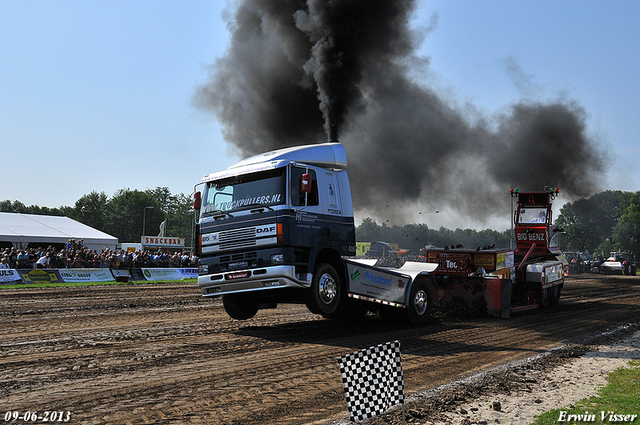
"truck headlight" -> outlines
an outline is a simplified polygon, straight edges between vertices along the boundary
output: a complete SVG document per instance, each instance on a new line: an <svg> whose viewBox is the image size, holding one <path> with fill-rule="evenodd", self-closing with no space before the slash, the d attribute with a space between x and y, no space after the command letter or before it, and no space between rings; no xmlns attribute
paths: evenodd
<svg viewBox="0 0 640 425"><path fill-rule="evenodd" d="M275 265L284 263L284 255L282 254L273 254L275 255L271 255L271 264Z"/></svg>
<svg viewBox="0 0 640 425"><path fill-rule="evenodd" d="M206 264L203 264L199 265L199 274L202 275L207 274L208 272L208 265Z"/></svg>

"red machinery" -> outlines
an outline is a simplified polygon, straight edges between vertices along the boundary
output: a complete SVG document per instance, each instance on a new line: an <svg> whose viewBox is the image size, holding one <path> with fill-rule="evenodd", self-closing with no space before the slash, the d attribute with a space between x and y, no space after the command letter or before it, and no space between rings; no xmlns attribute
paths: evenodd
<svg viewBox="0 0 640 425"><path fill-rule="evenodd" d="M436 248L427 250L427 262L439 264L433 273L438 295L434 297L439 306L446 309L449 303L462 303L471 310L480 310L484 308L496 317L509 317L510 312L549 306L558 302L564 281L564 272L565 266L561 260L562 256L558 244L558 229L552 222L552 202L560 192L556 188L538 192L520 192L516 189L511 189L511 195L516 202L514 217L515 250L499 249L488 247L471 250L462 248L440 249Z"/></svg>

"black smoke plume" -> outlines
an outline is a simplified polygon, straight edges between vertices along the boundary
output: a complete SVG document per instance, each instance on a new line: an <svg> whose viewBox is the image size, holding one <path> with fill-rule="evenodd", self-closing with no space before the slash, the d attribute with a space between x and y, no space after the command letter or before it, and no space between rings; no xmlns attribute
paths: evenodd
<svg viewBox="0 0 640 425"><path fill-rule="evenodd" d="M559 187L568 198L587 196L598 190L605 163L597 142L586 135L586 111L571 100L537 101L519 101L492 117L483 116L472 105L458 106L425 83L430 77L428 58L418 57L415 52L424 38L435 26L435 20L422 30L414 30L410 24L417 5L413 0L246 0L239 2L227 24L232 37L228 52L212 66L210 80L198 89L196 97L198 106L212 111L222 123L225 139L244 156L284 147L339 139L346 146L355 207L375 216L409 217L406 211L419 205L425 208L454 210L461 215L473 215L481 224L505 211L495 207L512 186L523 190L541 190L545 185Z"/></svg>

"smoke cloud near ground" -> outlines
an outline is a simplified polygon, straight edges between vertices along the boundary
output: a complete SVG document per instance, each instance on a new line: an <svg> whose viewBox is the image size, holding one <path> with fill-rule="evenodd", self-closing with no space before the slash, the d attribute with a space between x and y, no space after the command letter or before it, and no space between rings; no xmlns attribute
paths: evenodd
<svg viewBox="0 0 640 425"><path fill-rule="evenodd" d="M355 208L369 215L393 217L398 221L416 217L406 209L443 210L454 211L460 216L473 216L479 225L506 213L496 200L505 198L510 187L526 190L541 190L545 186L559 187L567 199L587 196L599 190L606 163L598 144L586 131L587 112L574 101L563 99L548 101L519 100L492 116L483 115L472 105L459 106L428 84L430 72L428 58L418 57L416 52L425 36L437 26L437 14L427 27L417 30L410 23L418 2L409 0L245 0L239 2L228 20L231 42L228 52L211 67L210 79L196 93L196 105L214 113L223 126L225 138L243 157L288 146L338 140L346 146ZM521 72L512 58L507 60L508 73ZM515 82L522 85L526 78Z"/></svg>

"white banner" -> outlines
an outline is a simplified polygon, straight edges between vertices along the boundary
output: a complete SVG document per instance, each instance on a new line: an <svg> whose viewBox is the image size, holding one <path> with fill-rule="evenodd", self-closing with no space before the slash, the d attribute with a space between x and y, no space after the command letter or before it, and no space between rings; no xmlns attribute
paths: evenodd
<svg viewBox="0 0 640 425"><path fill-rule="evenodd" d="M185 278L198 278L198 268L178 268L177 271Z"/></svg>
<svg viewBox="0 0 640 425"><path fill-rule="evenodd" d="M0 283L21 283L21 278L18 272L14 269L0 269Z"/></svg>
<svg viewBox="0 0 640 425"><path fill-rule="evenodd" d="M108 268L89 268L85 269L58 269L60 275L65 282L90 282L111 281L115 280Z"/></svg>
<svg viewBox="0 0 640 425"><path fill-rule="evenodd" d="M183 276L177 269L171 268L143 268L142 270L144 275L147 280L154 281L182 280Z"/></svg>

